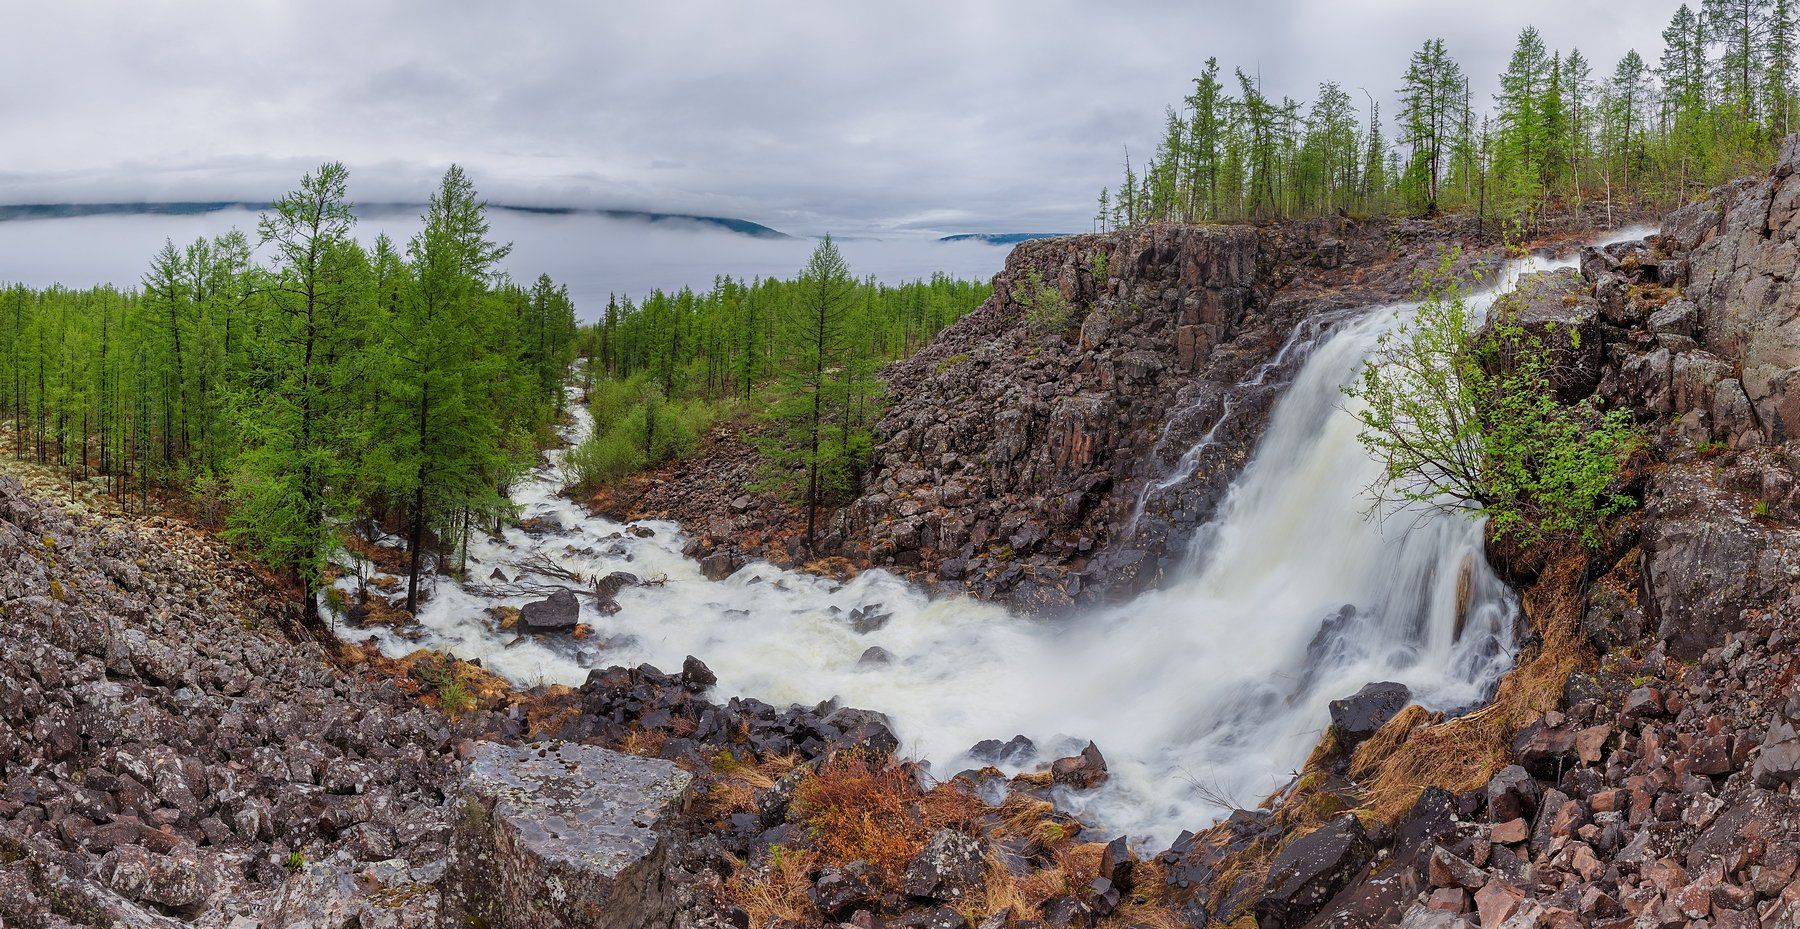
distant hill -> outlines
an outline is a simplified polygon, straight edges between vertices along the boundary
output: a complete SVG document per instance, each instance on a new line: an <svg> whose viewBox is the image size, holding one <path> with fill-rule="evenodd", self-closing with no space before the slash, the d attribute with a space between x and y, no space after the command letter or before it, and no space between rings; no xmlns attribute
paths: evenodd
<svg viewBox="0 0 1800 929"><path fill-rule="evenodd" d="M47 219L110 215L198 215L233 209L259 211L269 208L269 202L251 201L176 201L160 202L140 201L135 202L0 204L0 220ZM584 207L551 207L490 203L494 209L546 215L592 215L621 220L653 223L686 223L708 226L736 234L759 238L778 239L791 238L787 234L755 222L736 218L690 214ZM358 203L358 212L379 213L424 209L424 204L400 203Z"/></svg>
<svg viewBox="0 0 1800 929"><path fill-rule="evenodd" d="M1030 240L1064 237L1069 233L964 233L944 236L937 240L941 242L952 242L975 241L993 245L1013 245Z"/></svg>

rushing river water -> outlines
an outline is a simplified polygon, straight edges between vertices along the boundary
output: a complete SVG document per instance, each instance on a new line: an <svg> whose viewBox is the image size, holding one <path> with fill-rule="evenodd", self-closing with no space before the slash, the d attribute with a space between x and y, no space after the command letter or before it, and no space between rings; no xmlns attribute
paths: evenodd
<svg viewBox="0 0 1800 929"><path fill-rule="evenodd" d="M519 529L471 543L471 579L539 557L590 578L621 570L662 583L621 592L619 614L601 618L585 600L583 619L598 633L584 643L500 632L485 608L537 598L493 599L443 579L412 629L377 633L393 654L428 644L473 659L519 683L581 683L590 668L647 662L672 671L691 653L718 673L717 693L808 705L831 697L890 715L906 751L929 760L943 777L960 769L975 741L1023 733L1037 742L1046 760L1095 740L1114 772L1108 786L1065 803L1110 828L1160 845L1223 814L1227 804L1253 805L1297 769L1328 721L1327 703L1373 681L1400 681L1428 708L1456 709L1481 701L1513 660L1514 597L1485 563L1480 525L1454 516L1408 514L1373 518L1365 492L1379 472L1356 438L1357 426L1341 388L1353 379L1381 336L1410 317L1413 305L1396 303L1347 318L1307 341L1310 352L1247 466L1198 540L1184 577L1128 603L1065 622L1033 621L967 598L931 598L895 575L872 570L845 584L757 563L718 583L704 579L673 523L644 523L655 534L640 538L560 497L559 451L515 492L523 514L562 527L534 535ZM1570 265L1573 261L1532 258L1511 263L1472 302L1479 313L1523 272ZM848 615L859 607L893 614L880 629L858 634ZM891 665L858 664L871 645L892 653ZM579 409L566 438L579 442L591 425ZM1459 598L1464 600L1465 631L1454 636Z"/></svg>

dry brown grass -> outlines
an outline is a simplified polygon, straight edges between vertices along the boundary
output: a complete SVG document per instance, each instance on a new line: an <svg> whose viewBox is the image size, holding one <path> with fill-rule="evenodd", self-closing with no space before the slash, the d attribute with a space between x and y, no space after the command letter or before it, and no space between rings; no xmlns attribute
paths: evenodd
<svg viewBox="0 0 1800 929"><path fill-rule="evenodd" d="M722 889L724 898L745 911L752 927L764 927L776 922L806 925L818 924L820 919L808 896L813 874L819 866L818 856L812 852L778 848L773 852L767 865L758 869L741 869L725 881Z"/></svg>
<svg viewBox="0 0 1800 929"><path fill-rule="evenodd" d="M1595 656L1579 628L1587 555L1573 548L1553 554L1537 580L1525 593L1522 606L1529 621L1542 637L1541 645L1521 656L1521 662L1503 679L1493 702L1479 711L1445 722L1391 734L1380 750L1359 751L1354 764L1366 779L1365 810L1389 824L1407 813L1427 787L1437 786L1457 794L1481 787L1509 760L1511 739L1517 731L1556 707L1570 673L1595 666Z"/></svg>
<svg viewBox="0 0 1800 929"><path fill-rule="evenodd" d="M797 755L776 756L757 762L740 761L730 751L722 751L710 761L711 776L706 779L696 803L696 814L706 821L721 827L733 813L754 811L756 793L772 786L776 780L799 764Z"/></svg>
<svg viewBox="0 0 1800 929"><path fill-rule="evenodd" d="M1007 895L1018 901L1016 912L1023 916L1034 917L1041 914L1043 905L1050 900L1065 895L1084 893L1099 874L1099 866L1105 845L1097 843L1065 843L1054 855L1056 865L1013 880L1014 886Z"/></svg>
<svg viewBox="0 0 1800 929"><path fill-rule="evenodd" d="M1417 728L1437 721L1434 715L1414 703L1403 709L1354 750L1348 770L1351 777L1359 780L1367 778L1377 773L1383 763L1399 750Z"/></svg>
<svg viewBox="0 0 1800 929"><path fill-rule="evenodd" d="M666 744L670 737L668 733L658 730L635 729L627 733L619 748L623 753L648 757L657 757L662 747Z"/></svg>
<svg viewBox="0 0 1800 929"><path fill-rule="evenodd" d="M907 863L922 850L930 832L922 806L924 794L908 769L854 753L830 761L802 781L796 791L789 816L812 831L813 846L827 864L844 865L857 860L868 861L884 884L897 883Z"/></svg>

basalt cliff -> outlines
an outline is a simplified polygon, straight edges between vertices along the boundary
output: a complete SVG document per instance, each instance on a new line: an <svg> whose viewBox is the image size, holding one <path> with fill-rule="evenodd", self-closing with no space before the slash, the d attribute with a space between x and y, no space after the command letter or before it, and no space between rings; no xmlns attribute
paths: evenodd
<svg viewBox="0 0 1800 929"><path fill-rule="evenodd" d="M1021 243L995 280L995 296L920 351L883 371L891 404L876 428L876 459L861 494L834 511L813 552L800 546L793 509L775 498L743 492L755 472L751 450L733 436L716 436L714 453L674 468L618 510L680 520L694 536L694 549L722 576L753 559L795 565L820 556L844 557L851 566L895 569L938 587L1045 613L1122 597L1157 584L1216 506L1267 426L1269 412L1322 333L1351 313L1410 295L1418 272L1455 253L1458 271L1473 279L1497 266L1503 253L1494 224L1455 218L1438 221L1324 220L1264 226L1167 226ZM1573 212L1539 229L1544 242L1556 241L1593 228L1597 215ZM1027 305L1040 289L1062 310L1046 324Z"/></svg>

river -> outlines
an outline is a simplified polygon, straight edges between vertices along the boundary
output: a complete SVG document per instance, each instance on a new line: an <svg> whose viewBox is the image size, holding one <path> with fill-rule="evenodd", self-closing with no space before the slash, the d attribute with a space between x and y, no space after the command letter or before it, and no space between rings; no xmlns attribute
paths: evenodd
<svg viewBox="0 0 1800 929"><path fill-rule="evenodd" d="M536 598L495 599L443 578L412 629L375 633L390 654L430 645L472 659L520 684L582 682L590 668L646 662L671 671L689 654L702 658L719 677L716 693L809 704L829 698L889 714L907 752L930 761L943 777L961 769L975 741L1025 734L1051 759L1094 739L1108 759L1114 777L1098 792L1064 797L1068 808L1161 848L1182 828L1199 828L1235 806L1254 805L1298 769L1328 721L1327 704L1373 681L1399 681L1427 708L1454 710L1481 702L1514 659L1515 597L1486 564L1480 524L1460 517L1409 512L1381 519L1364 494L1380 471L1357 440L1358 425L1343 393L1381 337L1409 318L1415 306L1402 302L1348 315L1304 342L1304 365L1274 410L1268 429L1176 581L1129 602L1068 621L1039 622L969 598L934 598L884 570L866 571L848 584L756 563L714 583L686 556L680 526L648 521L644 538L561 497L560 452L554 452L514 493L523 515L561 527L536 535L517 528L470 545L471 578L484 581L495 567L515 577L520 563L539 556L586 578L623 570L659 583L621 592L619 614L602 618L584 601L584 619L597 633L585 642L541 639L499 630L485 608ZM1509 263L1470 303L1478 315L1523 272L1572 266L1573 260L1537 256ZM881 628L859 634L850 615L857 610L892 614ZM591 427L579 408L564 435L573 444ZM893 654L889 665L859 663L871 645ZM1454 636L1459 597L1465 598L1465 632Z"/></svg>

